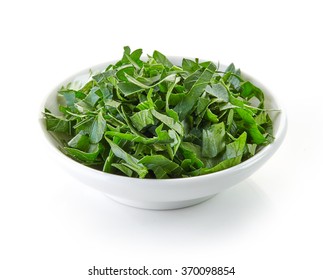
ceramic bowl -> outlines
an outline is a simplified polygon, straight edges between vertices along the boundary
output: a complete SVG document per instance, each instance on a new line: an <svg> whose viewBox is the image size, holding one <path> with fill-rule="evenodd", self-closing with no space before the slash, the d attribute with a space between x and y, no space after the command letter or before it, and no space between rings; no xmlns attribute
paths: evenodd
<svg viewBox="0 0 323 280"><path fill-rule="evenodd" d="M240 182L248 177L261 167L278 149L282 142L286 133L287 126L286 117L283 110L278 114L273 115L273 124L275 141L271 144L265 147L254 156L238 165L222 171L211 174L188 178L168 179L146 179L130 178L123 176L105 173L80 164L67 156L60 151L56 142L51 135L47 132L44 122L41 116L41 125L43 133L50 149L59 163L74 177L91 187L101 192L110 198L121 203L139 208L161 210L181 208L194 205L207 200L218 193L231 187ZM89 77L89 70L87 69L72 76L64 81L51 91L45 100L42 109L47 106L53 113L58 113L57 92L62 86L74 81L86 81ZM263 89L266 99L265 107L269 108L282 108L278 101L276 96L251 76L243 73L244 77ZM93 72L102 70L108 65L116 61L112 61L90 68ZM182 58L178 57L171 57L172 63L180 64Z"/></svg>

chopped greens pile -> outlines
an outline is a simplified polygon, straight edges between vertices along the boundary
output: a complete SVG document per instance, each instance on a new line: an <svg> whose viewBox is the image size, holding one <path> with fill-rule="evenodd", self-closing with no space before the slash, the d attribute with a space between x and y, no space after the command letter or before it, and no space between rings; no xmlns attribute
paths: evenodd
<svg viewBox="0 0 323 280"><path fill-rule="evenodd" d="M69 84L58 91L60 115L54 115L46 107L44 114L48 132L52 132L60 142L62 151L68 156L85 165L110 173L140 178L180 178L208 174L229 168L253 156L263 147L273 141L272 130L272 122L264 105L264 95L261 89L242 77L240 71L232 64L222 71L212 61L201 62L184 58L181 65L175 65L164 55L157 51L146 59L141 59L142 50L138 49L132 52L129 47L125 47L122 59L113 65L109 65L104 71L93 75L85 84L76 88Z"/></svg>

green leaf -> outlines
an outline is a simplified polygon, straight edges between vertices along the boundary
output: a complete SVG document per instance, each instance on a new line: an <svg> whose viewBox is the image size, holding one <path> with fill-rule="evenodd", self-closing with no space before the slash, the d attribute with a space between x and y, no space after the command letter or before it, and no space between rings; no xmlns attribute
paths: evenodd
<svg viewBox="0 0 323 280"><path fill-rule="evenodd" d="M89 149L90 141L89 137L86 135L84 131L80 131L77 135L72 138L68 143L68 146L74 148L84 151L86 151Z"/></svg>
<svg viewBox="0 0 323 280"><path fill-rule="evenodd" d="M218 164L211 168L207 168L199 170L200 171L194 172L191 174L194 176L199 175L203 175L217 172L222 170L227 169L234 166L239 164L241 161L241 157L236 157L238 158L232 158L224 160Z"/></svg>
<svg viewBox="0 0 323 280"><path fill-rule="evenodd" d="M105 105L110 107L117 108L121 105L121 102L116 101L111 99L105 101Z"/></svg>
<svg viewBox="0 0 323 280"><path fill-rule="evenodd" d="M268 121L267 117L268 115L267 113L263 111L262 113L261 111L258 115L257 114L254 118L257 124L258 125L262 125L267 123Z"/></svg>
<svg viewBox="0 0 323 280"><path fill-rule="evenodd" d="M173 133L170 133L174 131L173 130L169 130L168 132L164 130L162 130L163 126L163 124L162 124L157 127L156 126L155 132L157 136L157 138L159 143L174 143L171 145L175 145L177 143L173 142L178 138L174 137ZM154 139L153 137L152 139Z"/></svg>
<svg viewBox="0 0 323 280"><path fill-rule="evenodd" d="M127 164L126 166L133 170L134 171L138 174L140 178L144 178L148 172L148 171L143 164L139 163L139 160L127 153L112 141L110 139L106 138L115 156L120 158L124 160Z"/></svg>
<svg viewBox="0 0 323 280"><path fill-rule="evenodd" d="M113 149L110 149L108 154L105 160L103 167L103 172L112 173L112 165L114 162L116 158L112 150ZM122 141L120 138L116 137L115 137L111 140L117 145L123 146L122 145Z"/></svg>
<svg viewBox="0 0 323 280"><path fill-rule="evenodd" d="M88 94L83 100L85 102L91 106L94 107L97 102L100 98L100 96L96 93L99 91L99 87L93 87Z"/></svg>
<svg viewBox="0 0 323 280"><path fill-rule="evenodd" d="M63 133L69 133L70 128L69 121L66 120L62 117L57 117L51 114L49 110L45 110L46 122L46 127L48 131Z"/></svg>
<svg viewBox="0 0 323 280"><path fill-rule="evenodd" d="M154 123L153 115L149 109L145 109L147 110L143 110L136 113L132 116L130 118L135 128L139 131L141 131L141 130L149 125L153 125Z"/></svg>
<svg viewBox="0 0 323 280"><path fill-rule="evenodd" d="M243 155L244 149L246 144L247 134L246 132L243 132L239 137L238 139L231 143L226 146L225 155L225 159L229 159L239 157Z"/></svg>
<svg viewBox="0 0 323 280"><path fill-rule="evenodd" d="M88 165L89 164L94 163L98 156L100 151L101 151L102 147L100 144L94 144L90 150L88 152L82 151L76 148L65 147L63 148L66 154L71 157L77 160L78 161L83 162Z"/></svg>
<svg viewBox="0 0 323 280"><path fill-rule="evenodd" d="M226 89L221 83L216 83L218 84L214 84L211 86L208 85L205 90L206 90L206 92L213 96L217 97L221 102L228 102L229 100L229 95Z"/></svg>
<svg viewBox="0 0 323 280"><path fill-rule="evenodd" d="M197 105L196 112L198 115L202 115L203 118L204 114L205 113L207 108L210 103L210 100L208 98L200 97L198 99Z"/></svg>
<svg viewBox="0 0 323 280"><path fill-rule="evenodd" d="M122 172L129 177L132 177L133 171L128 167L123 164L113 163L112 166L116 168Z"/></svg>
<svg viewBox="0 0 323 280"><path fill-rule="evenodd" d="M167 57L158 51L155 50L153 53L153 57L156 61L160 63L166 67L170 68L174 65L167 59Z"/></svg>
<svg viewBox="0 0 323 280"><path fill-rule="evenodd" d="M171 155L171 159L173 159L176 154L179 147L181 143L181 139L180 135L178 135L174 130L170 130L168 131L168 135L172 140L172 141L170 145L173 149L173 151Z"/></svg>
<svg viewBox="0 0 323 280"><path fill-rule="evenodd" d="M48 131L49 131L57 132L68 133L69 129L69 122L62 119L57 118L57 119L52 118L52 119L47 118L46 121L46 126Z"/></svg>
<svg viewBox="0 0 323 280"><path fill-rule="evenodd" d="M234 73L235 71L235 65L232 63L226 68L225 72L229 72Z"/></svg>
<svg viewBox="0 0 323 280"><path fill-rule="evenodd" d="M157 179L167 178L166 174L167 175L169 175L173 174L176 176L182 172L180 166L172 161L161 155L154 155L150 156L146 156L142 158L139 162L139 163L144 165L149 169L153 170L155 174Z"/></svg>
<svg viewBox="0 0 323 280"><path fill-rule="evenodd" d="M142 92L144 89L132 83L128 82L120 82L119 84L118 82L118 87L125 96L129 96L134 94L137 93Z"/></svg>
<svg viewBox="0 0 323 280"><path fill-rule="evenodd" d="M102 82L102 81L106 80L110 77L114 76L116 72L116 70L109 70L105 71L94 76L92 76L93 80L94 80L98 83Z"/></svg>
<svg viewBox="0 0 323 280"><path fill-rule="evenodd" d="M148 145L158 143L171 143L175 141L168 135L166 131L163 131L163 133L159 133L157 137L149 138L142 137L131 133L123 133L116 131L108 131L104 133L106 134L105 135L111 138L116 137L117 137L124 140L133 142L138 143L142 143L146 145Z"/></svg>
<svg viewBox="0 0 323 280"><path fill-rule="evenodd" d="M236 108L235 110L239 115L242 118L243 122L242 126L245 128L255 144L261 144L265 142L266 142L266 139L263 135L259 130L258 126L255 120L251 114L247 111L243 109L239 108Z"/></svg>
<svg viewBox="0 0 323 280"><path fill-rule="evenodd" d="M261 89L260 89L253 84L249 81L244 81L246 82L241 83L240 87L241 95L244 98L248 99L248 100L255 96L260 102L261 103L257 106L260 108L263 108L264 104L264 95Z"/></svg>
<svg viewBox="0 0 323 280"><path fill-rule="evenodd" d="M238 139L231 143L227 145L225 153L225 159L218 164L213 167L209 168L203 168L199 170L192 172L192 175L201 175L208 174L220 171L234 166L240 163L242 158L244 149L246 144L246 133L244 132Z"/></svg>
<svg viewBox="0 0 323 280"><path fill-rule="evenodd" d="M253 156L256 154L257 145L255 144L247 144L248 151L252 157Z"/></svg>
<svg viewBox="0 0 323 280"><path fill-rule="evenodd" d="M200 68L199 64L195 61L189 60L191 59L185 59L185 57L182 61L182 66L183 70L189 72L189 73L193 73L199 69Z"/></svg>
<svg viewBox="0 0 323 280"><path fill-rule="evenodd" d="M116 73L117 78L121 81L128 81L128 80L125 75L126 74L131 75L129 76L133 76L135 72L135 69L133 65L125 65L121 67L120 67Z"/></svg>
<svg viewBox="0 0 323 280"><path fill-rule="evenodd" d="M178 122L176 121L172 118L160 113L153 109L152 108L151 112L153 116L166 125L170 128L175 130L179 135L183 135L183 129L182 125Z"/></svg>
<svg viewBox="0 0 323 280"><path fill-rule="evenodd" d="M213 123L218 123L219 121L218 116L215 114L209 109L207 109L206 112L206 119Z"/></svg>
<svg viewBox="0 0 323 280"><path fill-rule="evenodd" d="M106 122L102 114L102 111L100 111L94 120L91 127L89 136L90 142L95 144L96 143L100 142L104 134L106 127Z"/></svg>
<svg viewBox="0 0 323 280"><path fill-rule="evenodd" d="M209 129L205 129L203 130L202 147L202 153L203 157L211 158L215 157L224 150L225 146L225 127L223 122L217 124L213 124Z"/></svg>
<svg viewBox="0 0 323 280"><path fill-rule="evenodd" d="M204 167L204 163L202 159L202 151L201 147L192 143L188 142L182 142L180 145L179 149L183 155L185 159L190 159L190 164L197 169Z"/></svg>
<svg viewBox="0 0 323 280"><path fill-rule="evenodd" d="M214 64L210 62L206 68L204 70L198 77L192 86L190 90L182 100L175 106L174 110L178 113L180 120L183 120L190 113L197 102L198 99L201 95L212 78L214 72L216 68Z"/></svg>

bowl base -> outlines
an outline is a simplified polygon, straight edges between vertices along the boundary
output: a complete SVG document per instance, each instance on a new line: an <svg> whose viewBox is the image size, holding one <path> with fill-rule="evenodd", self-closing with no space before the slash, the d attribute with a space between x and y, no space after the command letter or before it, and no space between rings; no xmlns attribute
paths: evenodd
<svg viewBox="0 0 323 280"><path fill-rule="evenodd" d="M188 207L193 206L206 201L215 196L216 195L212 195L195 199L188 200L182 201L176 201L160 202L138 201L129 200L122 198L109 195L106 194L107 197L121 204L137 208L149 210L173 210Z"/></svg>

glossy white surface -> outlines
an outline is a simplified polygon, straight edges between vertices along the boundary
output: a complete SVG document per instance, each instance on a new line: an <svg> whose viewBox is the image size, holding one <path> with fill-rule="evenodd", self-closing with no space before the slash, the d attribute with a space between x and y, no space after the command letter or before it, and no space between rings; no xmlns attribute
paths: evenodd
<svg viewBox="0 0 323 280"><path fill-rule="evenodd" d="M265 163L277 150L285 137L287 126L285 113L277 99L271 92L249 75L244 75L264 90L266 97L265 107L273 109L281 109L282 112L273 114L273 121L275 141L263 149L253 157L242 163L229 169L211 174L189 178L157 180L155 179L140 179L104 173L82 165L61 153L56 147L56 143L46 130L43 122L41 120L41 126L44 134L57 158L62 165L67 170L76 178L87 185L124 204L140 208L160 210L175 209L194 205L204 201L216 194L242 181L253 173ZM57 112L58 105L57 100L57 90L69 82L86 82L89 76L89 68L69 78L55 88L44 102L44 106L53 112ZM109 62L90 68L95 72L101 70L113 62ZM171 57L174 64L181 64L181 58Z"/></svg>

